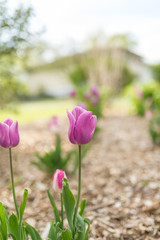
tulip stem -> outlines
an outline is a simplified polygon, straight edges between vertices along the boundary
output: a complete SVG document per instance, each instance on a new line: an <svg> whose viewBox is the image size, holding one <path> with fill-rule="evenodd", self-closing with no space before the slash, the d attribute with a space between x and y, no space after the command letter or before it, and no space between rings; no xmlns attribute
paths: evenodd
<svg viewBox="0 0 160 240"><path fill-rule="evenodd" d="M9 148L9 152L10 164L10 171L11 175L12 187L13 197L16 211L17 215L18 219L19 217L19 215L17 203L16 199L15 190L14 180L13 173L12 159L12 155L11 148Z"/></svg>
<svg viewBox="0 0 160 240"><path fill-rule="evenodd" d="M61 195L61 216L62 226L62 230L63 228L63 201L62 192Z"/></svg>
<svg viewBox="0 0 160 240"><path fill-rule="evenodd" d="M78 192L76 205L75 210L73 221L73 225L75 229L75 227L76 220L79 204L80 200L81 188L81 145L78 145L79 153L79 165L78 180Z"/></svg>

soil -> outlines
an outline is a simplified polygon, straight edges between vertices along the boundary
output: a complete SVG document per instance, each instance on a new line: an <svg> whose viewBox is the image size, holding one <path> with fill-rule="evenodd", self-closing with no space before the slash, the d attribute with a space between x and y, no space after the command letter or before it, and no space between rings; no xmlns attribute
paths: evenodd
<svg viewBox="0 0 160 240"><path fill-rule="evenodd" d="M82 197L87 199L86 217L91 218L90 240L99 239L118 239L122 240L129 239L143 239L147 240L156 239L160 239L160 212L159 208L160 192L160 147L153 145L148 133L148 124L146 119L141 118L134 116L110 116L102 119L99 123L101 130L97 134L88 153L83 161L82 172ZM16 185L16 193L18 200L18 204L20 204L24 188L29 190L28 200L23 220L33 225L41 233L44 240L48 229L50 220L54 220L51 206L47 196L46 189L49 189L54 196L59 206L60 201L59 196L52 192L52 179L49 178L46 173L42 172L32 165L30 161L35 160L35 152L43 153L54 147L54 138L52 134L49 130L46 122L37 122L30 124L20 126L20 130L21 142L18 147L13 149L14 167L14 173ZM14 207L11 189L8 154L8 150L0 148L1 161L0 172L0 201L7 206L9 213L14 212ZM65 152L73 147L67 138L68 124L68 119L61 119L61 134L63 137L63 148ZM77 174L68 176L69 182L72 190L75 195L77 194Z"/></svg>

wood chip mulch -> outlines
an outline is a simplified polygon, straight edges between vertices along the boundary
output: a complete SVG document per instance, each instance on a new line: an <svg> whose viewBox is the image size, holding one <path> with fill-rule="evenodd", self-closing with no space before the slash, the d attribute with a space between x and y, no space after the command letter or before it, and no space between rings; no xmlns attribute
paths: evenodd
<svg viewBox="0 0 160 240"><path fill-rule="evenodd" d="M133 116L112 116L104 118L100 122L101 131L97 135L93 142L90 150L83 161L82 174L82 198L86 198L88 202L86 210L86 217L91 218L91 223L90 240L99 239L112 239L129 240L134 239L138 240L142 239L147 240L160 239L160 212L159 208L160 194L160 147L153 145L149 136L147 128L148 122L144 119ZM35 152L39 152L43 153L54 147L52 134L47 128L47 122L38 122L21 126L20 127L21 142L18 148L13 149L15 178L18 203L21 201L24 187L28 189L29 193L27 205L24 216L24 220L28 222L38 229L44 240L49 226L49 221L53 219L52 209L47 196L46 189L50 189L59 205L59 197L52 192L52 180L48 178L46 174L38 170L31 162L35 157ZM1 158L0 163L0 199L7 207L10 213L14 211L14 207L11 189L9 167L8 150L0 148L0 154ZM72 148L67 137L68 125L68 121L65 117L62 122L63 147L65 151ZM77 190L77 175L68 177L72 191L76 196Z"/></svg>

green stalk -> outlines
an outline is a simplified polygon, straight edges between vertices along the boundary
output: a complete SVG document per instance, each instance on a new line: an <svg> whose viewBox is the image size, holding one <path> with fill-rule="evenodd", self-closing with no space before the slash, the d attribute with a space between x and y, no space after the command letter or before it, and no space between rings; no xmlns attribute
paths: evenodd
<svg viewBox="0 0 160 240"><path fill-rule="evenodd" d="M75 227L76 220L79 204L80 200L81 188L81 145L78 145L79 153L79 164L78 179L78 192L76 205L74 214L73 223L74 229Z"/></svg>
<svg viewBox="0 0 160 240"><path fill-rule="evenodd" d="M13 196L15 208L17 215L18 219L19 218L19 214L18 209L16 198L15 192L15 188L14 181L13 172L12 159L12 155L11 148L9 148L9 152L10 164L10 171L11 175L12 187Z"/></svg>
<svg viewBox="0 0 160 240"><path fill-rule="evenodd" d="M62 226L62 230L63 228L63 201L62 192L61 195L61 216Z"/></svg>
<svg viewBox="0 0 160 240"><path fill-rule="evenodd" d="M10 166L11 179L12 185L12 189L14 202L17 215L18 220L19 218L19 214L16 198L15 189L14 180L13 173L12 158L12 152L10 147L9 149ZM21 221L19 224L18 239L19 240L21 240Z"/></svg>
<svg viewBox="0 0 160 240"><path fill-rule="evenodd" d="M20 220L19 226L18 235L18 239L21 240L21 226L22 224Z"/></svg>

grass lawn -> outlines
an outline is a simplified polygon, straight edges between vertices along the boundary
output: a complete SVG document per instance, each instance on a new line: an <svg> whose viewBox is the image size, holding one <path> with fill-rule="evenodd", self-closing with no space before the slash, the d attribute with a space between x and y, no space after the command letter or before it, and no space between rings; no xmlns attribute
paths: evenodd
<svg viewBox="0 0 160 240"><path fill-rule="evenodd" d="M51 100L46 100L34 101L19 103L17 106L17 110L16 112L12 112L7 110L4 110L0 111L0 121L2 121L6 119L8 117L12 118L14 120L18 120L20 124L32 122L41 119L47 119L54 115L61 116L66 115L66 109L67 109L71 110L74 105L75 105L73 100L71 99L56 99Z"/></svg>

